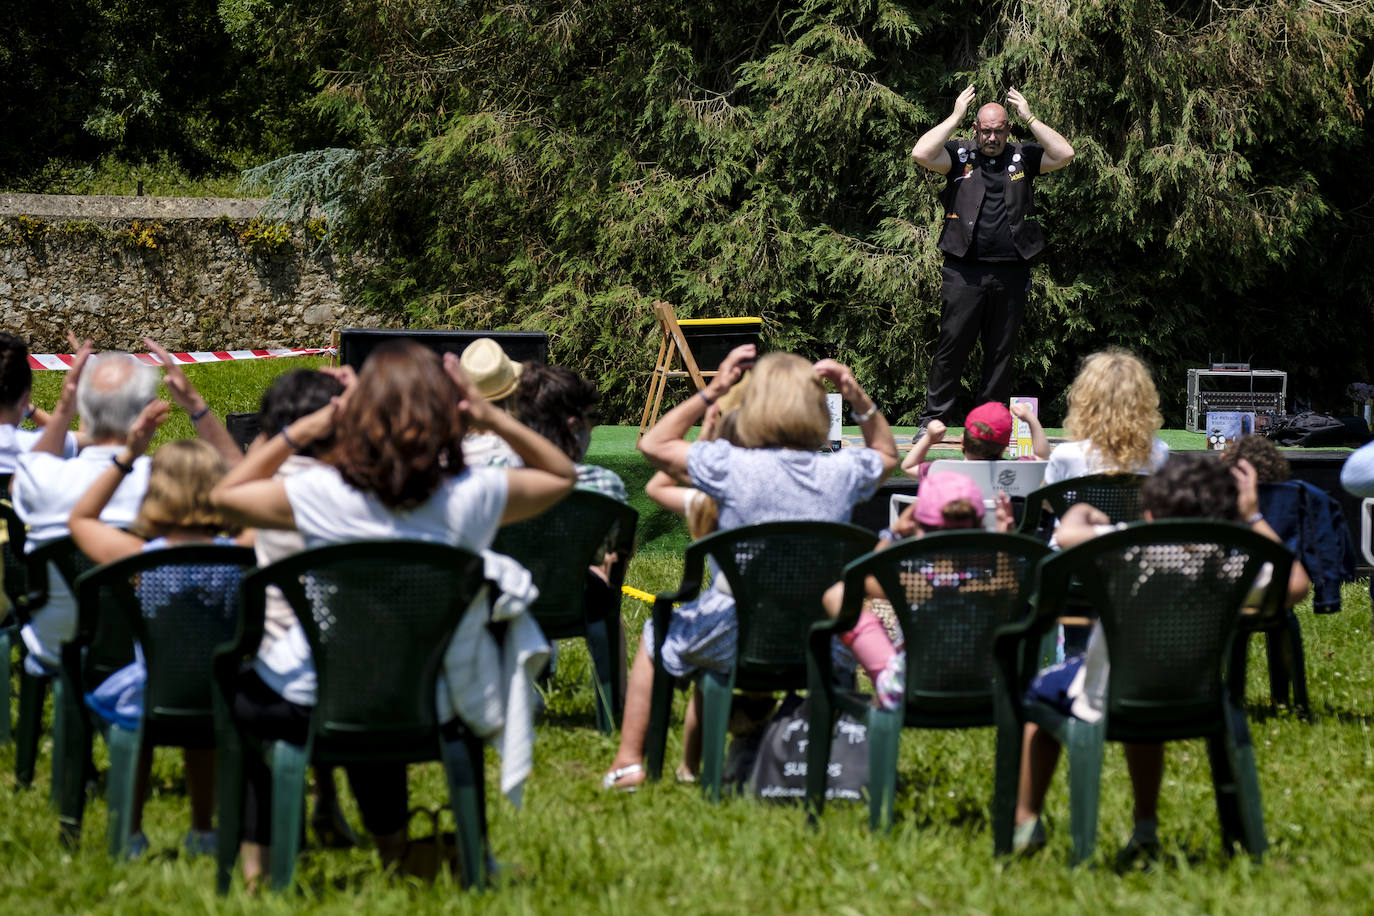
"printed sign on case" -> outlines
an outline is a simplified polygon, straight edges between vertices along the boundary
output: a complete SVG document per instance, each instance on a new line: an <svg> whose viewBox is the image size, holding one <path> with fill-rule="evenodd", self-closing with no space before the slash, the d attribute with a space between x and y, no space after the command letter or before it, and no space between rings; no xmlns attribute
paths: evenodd
<svg viewBox="0 0 1374 916"><path fill-rule="evenodd" d="M1016 418L1013 414L1013 433L1009 458L1033 457L1034 453L1030 427L1028 423ZM1014 396L1010 399L1009 406L1013 407L1018 404L1028 404L1032 414L1038 417L1038 397L1030 397Z"/></svg>

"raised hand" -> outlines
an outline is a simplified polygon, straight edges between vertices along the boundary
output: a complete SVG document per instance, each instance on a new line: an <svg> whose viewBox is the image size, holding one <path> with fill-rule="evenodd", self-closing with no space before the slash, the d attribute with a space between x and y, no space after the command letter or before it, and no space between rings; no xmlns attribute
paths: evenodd
<svg viewBox="0 0 1374 916"><path fill-rule="evenodd" d="M146 405L128 431L126 438L126 447L131 455L137 456L145 453L157 430L170 417L170 404L160 399L154 399Z"/></svg>
<svg viewBox="0 0 1374 916"><path fill-rule="evenodd" d="M454 382L459 392L459 409L470 425L477 428L482 428L486 426L492 407L477 387L468 377L462 368L459 355L452 352L446 352L442 361L444 370Z"/></svg>
<svg viewBox="0 0 1374 916"><path fill-rule="evenodd" d="M1010 107L1012 107L1022 122L1028 123L1033 118L1027 101L1022 94L1014 88L1009 88L1006 99Z"/></svg>
<svg viewBox="0 0 1374 916"><path fill-rule="evenodd" d="M757 347L753 344L746 344L733 348L719 365L717 374L706 387L711 390L709 396L714 400L728 392L753 365L757 356Z"/></svg>
<svg viewBox="0 0 1374 916"><path fill-rule="evenodd" d="M204 399L191 383L171 354L150 337L145 337L144 342L163 365L165 370L163 382L172 398L178 405L191 414L196 414L206 407Z"/></svg>
<svg viewBox="0 0 1374 916"><path fill-rule="evenodd" d="M862 390L849 367L832 359L824 359L817 362L813 365L814 371L824 379L832 383L844 398L848 401L861 394Z"/></svg>
<svg viewBox="0 0 1374 916"><path fill-rule="evenodd" d="M1259 513L1258 476L1256 469L1247 459L1242 458L1237 460L1235 464L1230 470L1231 476L1235 480L1237 489L1237 506L1242 519L1248 519Z"/></svg>
<svg viewBox="0 0 1374 916"><path fill-rule="evenodd" d="M958 120L962 120L965 116L970 106L976 97L975 85L971 84L961 91L955 102L953 110L953 116Z"/></svg>
<svg viewBox="0 0 1374 916"><path fill-rule="evenodd" d="M925 434L932 444L942 442L947 432L947 428L945 424L939 420L931 420L927 422Z"/></svg>

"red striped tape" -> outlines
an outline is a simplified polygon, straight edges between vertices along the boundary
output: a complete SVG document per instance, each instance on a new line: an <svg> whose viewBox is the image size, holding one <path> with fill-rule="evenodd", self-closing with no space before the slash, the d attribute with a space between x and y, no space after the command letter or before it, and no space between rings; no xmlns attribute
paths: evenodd
<svg viewBox="0 0 1374 916"><path fill-rule="evenodd" d="M315 348L263 349L241 350L179 352L169 354L180 364L209 363L237 360L248 360L296 356L335 355L338 349L331 347ZM69 370L74 358L72 354L29 354L28 359L30 367L39 370ZM136 353L135 357L143 363L151 365L161 365L157 357L150 353Z"/></svg>

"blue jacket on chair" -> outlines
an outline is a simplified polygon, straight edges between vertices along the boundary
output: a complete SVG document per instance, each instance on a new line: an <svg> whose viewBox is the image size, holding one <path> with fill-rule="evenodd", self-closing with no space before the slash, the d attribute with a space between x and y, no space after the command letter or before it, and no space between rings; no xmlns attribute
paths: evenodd
<svg viewBox="0 0 1374 916"><path fill-rule="evenodd" d="M1278 483L1259 484L1260 507L1267 521L1308 572L1313 584L1314 612L1319 613L1334 613L1341 610L1340 584L1355 577L1355 554L1339 503L1322 489L1303 481L1291 480Z"/></svg>

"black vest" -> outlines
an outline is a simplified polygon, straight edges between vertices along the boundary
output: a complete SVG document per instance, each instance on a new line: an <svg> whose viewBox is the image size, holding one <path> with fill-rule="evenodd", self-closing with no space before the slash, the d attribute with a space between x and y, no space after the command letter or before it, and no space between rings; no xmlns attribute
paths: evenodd
<svg viewBox="0 0 1374 916"><path fill-rule="evenodd" d="M956 258L964 257L968 252L984 195L983 171L973 162L961 162L951 153L952 165L941 197L946 213L938 245L940 250ZM1013 244L1023 260L1030 261L1045 249L1044 236L1035 211L1032 189L1033 179L1029 177L1012 179L1010 175L1006 183L1005 207ZM1008 143L1007 147L1013 154L1020 153L1025 143ZM970 140L967 147L971 158L977 155L976 148Z"/></svg>

